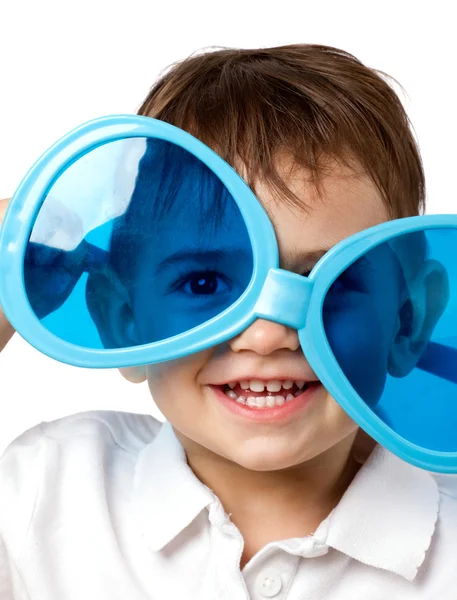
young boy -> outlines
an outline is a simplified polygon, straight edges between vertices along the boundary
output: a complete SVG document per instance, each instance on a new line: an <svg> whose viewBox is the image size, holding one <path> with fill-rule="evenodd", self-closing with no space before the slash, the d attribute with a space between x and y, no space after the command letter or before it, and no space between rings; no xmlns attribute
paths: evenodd
<svg viewBox="0 0 457 600"><path fill-rule="evenodd" d="M150 416L100 411L77 414L32 428L11 443L0 462L0 598L61 600L179 598L206 600L243 598L289 600L455 599L457 524L457 479L427 472L403 462L365 436L317 380L301 350L296 330L260 319L227 343L168 363L120 369L130 382L147 382L152 396L167 420L163 426ZM154 86L138 112L184 128L213 148L247 180L267 211L275 227L282 268L307 275L325 251L352 234L392 218L421 214L424 207L425 185L420 156L399 98L378 74L344 51L317 45L298 45L256 50L221 50L194 56L174 66ZM310 382L317 386L312 405L280 423L268 418L267 395L286 397ZM227 405L243 395L258 405L256 418L242 418ZM4 319L0 321L0 347L13 334Z"/></svg>

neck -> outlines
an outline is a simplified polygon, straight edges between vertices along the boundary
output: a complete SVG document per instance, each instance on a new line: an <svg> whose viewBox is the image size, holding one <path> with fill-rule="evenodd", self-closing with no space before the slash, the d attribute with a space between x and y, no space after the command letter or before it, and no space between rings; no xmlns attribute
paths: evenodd
<svg viewBox="0 0 457 600"><path fill-rule="evenodd" d="M175 431L178 438L185 448L189 465L200 480L215 493L220 500L226 512L242 534L245 542L245 550L242 563L246 561L268 542L295 537L302 537L312 534L338 503L360 467L360 463L353 459L352 450L357 431L326 451L302 464L275 471L251 471L204 448Z"/></svg>

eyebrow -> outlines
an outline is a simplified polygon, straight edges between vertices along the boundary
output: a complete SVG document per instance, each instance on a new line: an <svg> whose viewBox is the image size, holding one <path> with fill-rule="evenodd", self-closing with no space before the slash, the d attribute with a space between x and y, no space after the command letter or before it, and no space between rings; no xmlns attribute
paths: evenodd
<svg viewBox="0 0 457 600"><path fill-rule="evenodd" d="M302 260L306 261L307 262L318 262L328 251L329 253L330 248L326 248L324 249L316 250L308 252L304 253L306 254L301 255Z"/></svg>
<svg viewBox="0 0 457 600"><path fill-rule="evenodd" d="M322 248L304 252L294 251L285 253L282 263L293 266L298 265L314 265L332 248Z"/></svg>
<svg viewBox="0 0 457 600"><path fill-rule="evenodd" d="M252 253L239 248L234 248L230 249L213 249L205 251L200 250L186 249L181 250L169 256L160 262L156 270L157 272L161 270L186 261L197 261L212 260L219 261L229 259L235 259L240 260L248 258L252 258Z"/></svg>
<svg viewBox="0 0 457 600"><path fill-rule="evenodd" d="M227 260L241 260L252 259L252 253L240 248L235 248L231 249L214 249L205 251L190 249L183 249L169 256L160 262L156 269L156 274L162 270L183 262L188 261L202 262L206 260L212 260L216 261ZM292 265L314 265L331 249L327 248L322 248L303 253L298 251L287 253L284 260L281 262Z"/></svg>

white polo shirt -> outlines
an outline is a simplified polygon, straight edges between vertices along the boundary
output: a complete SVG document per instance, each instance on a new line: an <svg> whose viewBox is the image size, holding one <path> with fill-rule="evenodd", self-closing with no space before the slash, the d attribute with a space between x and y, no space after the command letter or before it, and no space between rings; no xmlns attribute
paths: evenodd
<svg viewBox="0 0 457 600"><path fill-rule="evenodd" d="M407 464L377 445L338 504L313 535L269 543L240 572L239 563L244 542L237 528L232 524L214 493L198 480L186 463L184 451L168 422L163 425L151 416L96 410L37 425L17 438L6 450L0 462L0 599L5 600L261 600L457 600L457 476L431 474Z"/></svg>

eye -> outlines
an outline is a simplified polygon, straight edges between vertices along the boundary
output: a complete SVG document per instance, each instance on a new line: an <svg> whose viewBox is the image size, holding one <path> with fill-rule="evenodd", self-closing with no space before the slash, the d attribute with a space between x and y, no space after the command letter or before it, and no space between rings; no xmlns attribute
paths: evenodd
<svg viewBox="0 0 457 600"><path fill-rule="evenodd" d="M207 296L224 293L231 290L226 280L221 275L214 271L197 271L184 276L178 283L175 289L191 295L205 295Z"/></svg>
<svg viewBox="0 0 457 600"><path fill-rule="evenodd" d="M340 275L331 286L330 291L336 293L346 291L366 292L367 262L361 257L344 271Z"/></svg>
<svg viewBox="0 0 457 600"><path fill-rule="evenodd" d="M344 281L344 276L340 275L334 282L331 286L329 292L330 293L337 293L342 292L347 290L347 282Z"/></svg>

